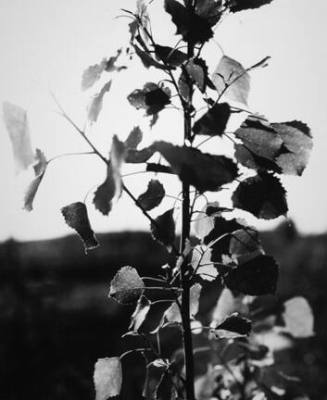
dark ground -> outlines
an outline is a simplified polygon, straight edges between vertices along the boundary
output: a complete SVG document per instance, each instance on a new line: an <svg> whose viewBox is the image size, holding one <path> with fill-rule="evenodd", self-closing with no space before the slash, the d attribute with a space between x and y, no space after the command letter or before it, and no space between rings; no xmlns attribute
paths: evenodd
<svg viewBox="0 0 327 400"><path fill-rule="evenodd" d="M119 355L125 346L119 337L127 328L131 308L120 306L107 299L109 284L112 277L121 266L130 265L137 267L141 275L152 275L167 261L166 252L145 233L123 233L117 234L99 235L101 247L85 256L79 239L74 236L55 240L23 243L8 241L0 246L0 400L32 399L37 400L90 400L94 398L92 378L94 362L100 357ZM281 269L278 296L282 299L297 295L304 295L312 305L316 319L315 329L317 333L316 338L300 341L293 352L291 370L302 378L304 386L314 400L327 400L327 235L300 237L294 229L283 225L274 232L263 233L262 237L267 253L275 256L280 263ZM124 385L124 398L139 399L139 382L143 377L140 371L129 386Z"/></svg>

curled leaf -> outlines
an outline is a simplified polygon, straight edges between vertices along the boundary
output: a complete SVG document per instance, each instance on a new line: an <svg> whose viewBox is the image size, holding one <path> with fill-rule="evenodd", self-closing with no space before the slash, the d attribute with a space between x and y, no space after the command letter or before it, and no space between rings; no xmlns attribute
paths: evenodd
<svg viewBox="0 0 327 400"><path fill-rule="evenodd" d="M122 369L120 359L117 357L112 357L110 358L104 358L98 359L95 365L94 374L93 378L95 387L96 395L96 400L107 400L112 397L117 396L120 394L122 383Z"/></svg>
<svg viewBox="0 0 327 400"><path fill-rule="evenodd" d="M88 216L87 209L84 203L80 202L76 202L62 208L61 211L67 225L72 228L78 233L81 238L83 242L84 246L86 252L99 246L99 244L90 225Z"/></svg>
<svg viewBox="0 0 327 400"><path fill-rule="evenodd" d="M131 318L129 329L131 329L135 332L137 332L143 323L150 309L151 304L147 298L143 296L141 296L138 301L137 305Z"/></svg>
<svg viewBox="0 0 327 400"><path fill-rule="evenodd" d="M37 162L34 166L35 177L29 185L25 193L24 200L24 209L30 212L33 208L33 202L38 189L41 182L45 174L48 163L42 151L36 148L36 154L35 158Z"/></svg>
<svg viewBox="0 0 327 400"><path fill-rule="evenodd" d="M229 316L220 324L215 328L215 334L219 337L231 338L225 331L236 334L236 337L241 336L246 336L251 332L252 325L250 320L241 316L237 313L233 313L233 314Z"/></svg>
<svg viewBox="0 0 327 400"><path fill-rule="evenodd" d="M190 317L193 318L198 313L199 307L199 301L201 293L202 286L198 283L195 284L190 287ZM179 308L176 302L175 302L166 310L165 315L166 321L180 323L182 322L182 320ZM181 295L179 298L179 302L181 303L182 299Z"/></svg>
<svg viewBox="0 0 327 400"><path fill-rule="evenodd" d="M146 192L145 192L138 197L138 202L142 207L143 209L148 211L151 210L156 207L160 204L165 195L165 191L163 186L158 180L154 180L152 179L149 183Z"/></svg>
<svg viewBox="0 0 327 400"><path fill-rule="evenodd" d="M125 266L120 269L116 274L112 280L110 286L109 297L113 298L118 302L122 304L130 304L135 302L142 295L145 286L143 281L140 277L136 269L130 266Z"/></svg>
<svg viewBox="0 0 327 400"><path fill-rule="evenodd" d="M241 182L232 196L234 206L250 212L258 218L267 219L273 219L286 214L288 210L286 198L286 192L278 178L272 175L266 173L262 173L252 177L251 177Z"/></svg>
<svg viewBox="0 0 327 400"><path fill-rule="evenodd" d="M237 177L238 171L236 164L230 159L224 156L219 156L203 153L197 149L184 146L184 147L175 146L166 142L161 141L155 143L154 146L170 164L174 172L178 175L182 182L192 185L202 193L206 191L216 191L220 189L222 185L233 182L232 181Z"/></svg>
<svg viewBox="0 0 327 400"><path fill-rule="evenodd" d="M12 147L15 165L16 172L18 173L28 168L34 161L34 156L31 144L30 134L29 129L26 111L20 107L15 105L8 102L3 102L3 116L5 125L8 132Z"/></svg>
<svg viewBox="0 0 327 400"><path fill-rule="evenodd" d="M184 53L176 49L166 46L156 45L155 48L155 52L158 59L162 61L167 65L173 68L178 67L184 63L187 59L187 55Z"/></svg>
<svg viewBox="0 0 327 400"><path fill-rule="evenodd" d="M135 126L129 134L127 138L124 143L126 149L136 149L141 142L143 138L143 134L141 130L138 126Z"/></svg>
<svg viewBox="0 0 327 400"><path fill-rule="evenodd" d="M133 149L127 149L127 152L125 162L128 163L144 163L148 161L152 156L155 152L155 150L153 146L149 146L139 150Z"/></svg>
<svg viewBox="0 0 327 400"><path fill-rule="evenodd" d="M102 108L104 95L110 90L111 86L111 81L108 81L102 88L99 93L94 96L88 110L88 118L91 123L93 123L97 121L100 112Z"/></svg>
<svg viewBox="0 0 327 400"><path fill-rule="evenodd" d="M174 209L170 209L159 216L151 224L151 232L154 239L158 241L164 245L169 249L170 249L174 242L175 238L175 222L173 216Z"/></svg>

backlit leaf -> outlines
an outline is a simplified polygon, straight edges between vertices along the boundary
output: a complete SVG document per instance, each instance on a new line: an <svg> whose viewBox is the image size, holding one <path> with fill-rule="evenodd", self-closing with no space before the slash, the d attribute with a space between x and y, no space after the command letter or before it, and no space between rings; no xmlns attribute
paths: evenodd
<svg viewBox="0 0 327 400"><path fill-rule="evenodd" d="M154 144L154 146L170 164L174 172L178 175L182 182L192 185L202 193L206 191L218 191L222 185L233 182L232 181L237 177L238 171L236 164L230 159L224 156L220 156L202 153L200 150L184 146L184 147L175 146L167 142L159 141Z"/></svg>
<svg viewBox="0 0 327 400"><path fill-rule="evenodd" d="M229 247L229 251L232 256L237 258L256 251L261 248L261 244L260 244L258 232L254 228L248 227L243 228L232 232Z"/></svg>
<svg viewBox="0 0 327 400"><path fill-rule="evenodd" d="M273 0L228 0L227 4L231 12L238 12L244 10L251 9L255 9L267 4L271 3Z"/></svg>
<svg viewBox="0 0 327 400"><path fill-rule="evenodd" d="M138 202L142 207L143 209L148 211L151 210L156 207L160 204L165 195L165 191L163 185L157 180L152 179L149 183L146 192L145 192L138 197Z"/></svg>
<svg viewBox="0 0 327 400"><path fill-rule="evenodd" d="M33 202L38 189L46 171L47 165L48 167L48 162L45 157L42 151L36 148L36 154L35 158L37 162L34 166L35 177L29 185L25 193L24 200L24 209L30 212L33 208Z"/></svg>
<svg viewBox="0 0 327 400"><path fill-rule="evenodd" d="M196 275L202 278L203 280L212 281L216 279L218 275L218 272L211 260L211 254L212 250L210 248L208 249L204 246L197 246L193 249L192 254L191 265L194 271L196 271Z"/></svg>
<svg viewBox="0 0 327 400"><path fill-rule="evenodd" d="M286 198L286 192L277 177L266 173L262 173L260 174L249 178L241 182L235 191L232 197L234 207L240 208L249 212L259 218L266 219L273 219L286 214L288 210Z"/></svg>
<svg viewBox="0 0 327 400"><path fill-rule="evenodd" d="M230 106L226 103L217 103L212 106L202 117L195 122L193 128L193 132L198 135L222 136L225 130L228 121L230 116Z"/></svg>
<svg viewBox="0 0 327 400"><path fill-rule="evenodd" d="M94 374L94 382L96 394L96 400L106 400L112 397L117 396L120 394L122 383L122 369L120 359L117 357L113 357L109 358L104 358L98 359L95 365Z"/></svg>
<svg viewBox="0 0 327 400"><path fill-rule="evenodd" d="M76 202L62 208L61 211L67 225L76 231L82 239L86 253L89 250L96 248L99 244L90 225L88 216L87 209L84 203L80 202Z"/></svg>
<svg viewBox="0 0 327 400"><path fill-rule="evenodd" d="M137 332L143 323L150 309L150 303L149 301L146 297L142 296L138 299L137 305L131 318L131 322L129 328L130 329L131 329L135 332Z"/></svg>
<svg viewBox="0 0 327 400"><path fill-rule="evenodd" d="M122 191L121 168L126 156L126 149L124 143L119 140L115 134L113 137L111 149L110 154L110 161L107 168L107 175L105 181L96 189L93 201L95 208L105 215L107 215L111 211L114 200L118 200L120 196Z"/></svg>
<svg viewBox="0 0 327 400"><path fill-rule="evenodd" d="M170 249L175 239L175 222L173 216L174 209L170 209L155 219L155 223L151 223L151 231L153 238L169 248Z"/></svg>
<svg viewBox="0 0 327 400"><path fill-rule="evenodd" d="M196 237L197 237L202 240L205 237L209 234L214 227L214 216L210 215L207 214L207 209L210 207L219 207L219 203L218 202L214 202L212 203L208 203L208 204L204 206L202 210L196 214L196 217L194 223L194 230Z"/></svg>
<svg viewBox="0 0 327 400"><path fill-rule="evenodd" d="M104 95L110 90L111 86L111 81L108 81L102 88L99 93L94 96L89 107L88 112L88 118L91 123L93 123L97 121L100 112L102 108Z"/></svg>
<svg viewBox="0 0 327 400"><path fill-rule="evenodd" d="M224 277L224 281L227 287L233 291L237 291L241 293L255 296L275 293L277 285L278 273L279 268L275 261L272 257L265 255L259 255L259 256L248 261L234 268L231 268L228 273Z"/></svg>
<svg viewBox="0 0 327 400"><path fill-rule="evenodd" d="M215 327L220 324L230 315L235 312L247 314L248 310L248 306L244 305L242 300L244 296L235 296L230 289L224 288L221 293L214 310L213 310L211 327Z"/></svg>
<svg viewBox="0 0 327 400"><path fill-rule="evenodd" d="M190 287L190 317L192 318L198 313L199 307L199 301L201 293L202 286L198 283L195 284ZM165 315L166 321L180 323L182 322L182 320L179 308L176 302L175 302L166 310ZM182 299L181 295L179 298L179 302L181 303Z"/></svg>
<svg viewBox="0 0 327 400"><path fill-rule="evenodd" d="M15 165L16 173L18 173L28 168L34 161L34 154L32 148L26 111L20 107L10 103L4 101L3 106L3 116L5 125L8 132L12 147Z"/></svg>
<svg viewBox="0 0 327 400"><path fill-rule="evenodd" d="M134 302L139 299L143 292L145 286L143 281L140 277L136 269L130 266L125 266L120 269L116 274L112 280L110 286L109 297L113 298L118 302L122 304L129 304Z"/></svg>
<svg viewBox="0 0 327 400"><path fill-rule="evenodd" d="M304 124L298 121L291 121L293 122L279 123L273 123L272 126L278 133L282 140L286 151L281 152L276 161L284 174L295 175L301 176L308 162L313 145L309 128Z"/></svg>
<svg viewBox="0 0 327 400"><path fill-rule="evenodd" d="M228 101L232 101L240 103L247 105L248 98L250 87L250 76L241 64L235 60L225 55L221 59L212 77L212 81L217 89L218 94Z"/></svg>
<svg viewBox="0 0 327 400"><path fill-rule="evenodd" d="M287 331L291 333L293 337L298 338L305 338L310 337L314 335L314 319L311 307L305 298L301 297L294 297L284 303L284 308L283 317L286 327Z"/></svg>

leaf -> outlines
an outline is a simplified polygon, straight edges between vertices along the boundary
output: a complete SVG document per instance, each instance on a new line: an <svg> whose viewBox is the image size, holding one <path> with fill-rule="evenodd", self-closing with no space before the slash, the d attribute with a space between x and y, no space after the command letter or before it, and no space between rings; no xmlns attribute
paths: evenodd
<svg viewBox="0 0 327 400"><path fill-rule="evenodd" d="M42 151L36 148L36 153L35 158L37 162L34 166L35 177L29 185L25 193L24 200L24 209L28 211L33 211L33 202L38 189L46 171L47 165L48 167L48 162L45 157Z"/></svg>
<svg viewBox="0 0 327 400"><path fill-rule="evenodd" d="M103 98L105 94L106 93L110 90L111 86L111 80L105 84L102 88L99 93L94 96L88 110L88 118L91 123L93 123L97 121L100 112L102 108L103 102Z"/></svg>
<svg viewBox="0 0 327 400"><path fill-rule="evenodd" d="M61 211L67 225L76 231L79 235L83 242L84 246L86 252L99 246L99 244L90 225L88 216L87 209L84 203L80 202L76 202L68 205L62 208Z"/></svg>
<svg viewBox="0 0 327 400"><path fill-rule="evenodd" d="M129 329L131 329L135 332L137 332L143 323L150 309L151 304L147 298L143 296L141 296L138 301L137 305L131 318L131 323L130 321Z"/></svg>
<svg viewBox="0 0 327 400"><path fill-rule="evenodd" d="M262 173L252 177L251 177L241 182L233 194L232 199L234 207L243 209L262 219L273 219L286 214L288 210L286 198L286 192L277 177L266 173Z"/></svg>
<svg viewBox="0 0 327 400"><path fill-rule="evenodd" d="M120 196L122 191L121 168L126 156L126 151L125 144L118 139L115 134L113 137L111 149L110 154L110 161L107 168L107 175L105 181L96 189L93 201L95 208L105 215L108 215L112 208L114 200L118 200Z"/></svg>
<svg viewBox="0 0 327 400"><path fill-rule="evenodd" d="M262 249L259 239L258 232L254 228L250 227L246 227L232 232L229 247L229 251L231 255L237 259L237 258Z"/></svg>
<svg viewBox="0 0 327 400"><path fill-rule="evenodd" d="M226 103L217 103L212 106L203 116L194 123L193 130L194 134L199 135L218 136L222 136L226 128L226 126L230 116L230 106Z"/></svg>
<svg viewBox="0 0 327 400"><path fill-rule="evenodd" d="M190 318L192 318L198 313L199 309L199 301L201 293L202 286L198 283L195 284L190 287ZM176 302L175 302L166 310L165 315L166 321L180 323L182 322L182 320L179 308ZM179 301L181 304L182 299L181 295L180 297L179 295Z"/></svg>
<svg viewBox="0 0 327 400"><path fill-rule="evenodd" d="M149 68L152 66L158 69L160 69L164 70L165 68L165 66L160 63L153 58L150 54L148 50L144 50L139 47L135 44L133 46L135 50L135 52L140 59L142 63L145 68Z"/></svg>
<svg viewBox="0 0 327 400"><path fill-rule="evenodd" d="M216 191L220 189L222 185L233 182L232 181L237 177L238 171L236 164L230 159L224 156L220 156L202 153L200 150L184 146L185 147L180 147L161 141L155 142L154 146L170 164L173 170L179 177L182 182L192 185L200 192L202 193L206 191Z"/></svg>
<svg viewBox="0 0 327 400"><path fill-rule="evenodd" d="M143 293L145 285L143 281L140 277L136 269L130 266L125 266L120 269L116 274L112 280L110 286L109 296L115 299L118 303L125 304L130 304L136 301Z"/></svg>
<svg viewBox="0 0 327 400"><path fill-rule="evenodd" d="M103 72L112 72L116 71L118 72L128 67L124 66L116 66L117 61L122 52L122 49L118 49L116 55L111 57L108 59L103 59L100 63L89 66L83 73L81 86L84 91L88 89L94 85L101 77Z"/></svg>
<svg viewBox="0 0 327 400"><path fill-rule="evenodd" d="M235 312L242 313L246 314L248 311L248 307L242 303L243 296L235 296L230 289L224 288L221 293L214 310L213 310L211 327L215 327L220 324L230 315Z"/></svg>
<svg viewBox="0 0 327 400"><path fill-rule="evenodd" d="M18 173L28 168L34 161L34 156L31 144L30 134L29 129L26 111L20 107L15 105L8 102L3 102L3 116L5 125L8 132L12 147L15 165L16 173Z"/></svg>
<svg viewBox="0 0 327 400"><path fill-rule="evenodd" d="M233 314L229 316L220 324L215 328L215 333L218 337L223 338L223 337L228 338L234 338L224 332L225 331L229 331L227 332L236 334L236 337L249 335L252 328L252 325L250 320L246 318L242 317L237 313L233 313Z"/></svg>
<svg viewBox="0 0 327 400"><path fill-rule="evenodd" d="M192 254L191 265L194 271L196 271L196 275L203 279L203 280L212 281L216 279L218 275L218 272L211 260L211 254L212 250L204 247L206 246L197 246L193 249Z"/></svg>
<svg viewBox="0 0 327 400"><path fill-rule="evenodd" d="M216 25L218 21L219 21L222 14L223 9L221 0L197 0L195 4L195 8L197 15L207 20L210 26L212 26Z"/></svg>
<svg viewBox="0 0 327 400"><path fill-rule="evenodd" d="M185 101L190 102L191 98L191 87L190 83L191 83L190 79L184 68L178 80L178 86L180 94Z"/></svg>
<svg viewBox="0 0 327 400"><path fill-rule="evenodd" d="M202 240L209 234L214 227L214 217L211 217L213 216L207 214L207 209L211 207L219 207L219 203L217 202L212 202L214 203L209 203L204 206L201 211L197 215L194 222L194 230L196 237L197 237Z"/></svg>
<svg viewBox="0 0 327 400"><path fill-rule="evenodd" d="M277 157L276 161L284 174L295 175L301 176L308 162L313 145L309 128L304 124L298 121L290 121L292 122L280 123L273 123L272 126L278 133L282 140L286 151L283 152Z"/></svg>
<svg viewBox="0 0 327 400"><path fill-rule="evenodd" d="M175 68L181 66L187 59L188 58L186 54L174 48L173 48L166 46L157 45L153 48L155 49L155 53L158 59L162 61L167 65L173 68Z"/></svg>
<svg viewBox="0 0 327 400"><path fill-rule="evenodd" d="M102 358L97 360L94 371L94 376L93 376L96 394L96 400L106 400L112 397L117 396L120 394L122 383L122 368L120 360L118 357L113 357L109 358Z"/></svg>
<svg viewBox="0 0 327 400"><path fill-rule="evenodd" d="M229 0L227 4L231 12L238 12L244 10L251 9L255 9L268 4L272 2L274 0Z"/></svg>
<svg viewBox="0 0 327 400"><path fill-rule="evenodd" d="M146 115L153 115L151 126L155 123L158 117L158 113L165 108L166 105L170 104L170 98L171 94L169 89L164 87L163 88L152 82L149 82L144 85L143 89L137 89L132 92L127 98L131 105L138 109L143 109L146 111Z"/></svg>
<svg viewBox="0 0 327 400"><path fill-rule="evenodd" d="M128 149L125 161L127 163L144 163L148 161L153 155L155 153L155 149L151 146L144 148L140 150L132 149Z"/></svg>
<svg viewBox="0 0 327 400"><path fill-rule="evenodd" d="M227 287L231 290L240 292L249 295L256 296L275 293L277 285L278 273L279 268L275 261L272 257L265 255L259 255L259 256L250 260L235 268L231 268L229 272L224 277L224 281Z"/></svg>
<svg viewBox="0 0 327 400"><path fill-rule="evenodd" d="M143 138L143 134L141 130L138 126L135 126L129 134L127 138L124 143L126 149L136 149L141 142Z"/></svg>
<svg viewBox="0 0 327 400"><path fill-rule="evenodd" d="M225 55L221 59L218 65L213 74L212 81L215 86L218 93L220 97L222 97L228 101L232 101L236 102L241 103L247 106L248 97L250 89L250 76L241 64L235 60Z"/></svg>
<svg viewBox="0 0 327 400"><path fill-rule="evenodd" d="M161 243L166 246L170 249L175 239L175 222L173 216L174 209L170 209L161 215L156 218L155 221L151 223L151 231L153 238Z"/></svg>
<svg viewBox="0 0 327 400"><path fill-rule="evenodd" d="M305 298L301 297L294 297L284 303L284 311L282 315L287 329L295 338L305 338L310 337L314 335L314 319L311 307Z"/></svg>
<svg viewBox="0 0 327 400"><path fill-rule="evenodd" d="M172 18L173 23L175 24L177 29L176 34L180 34L185 42L189 42L194 44L199 43L204 43L212 37L213 33L210 23L204 18L191 11L186 8L176 0L165 0L165 8L166 12L170 14Z"/></svg>
<svg viewBox="0 0 327 400"><path fill-rule="evenodd" d="M139 196L137 200L140 205L141 205L143 209L148 211L151 210L156 207L160 204L165 195L165 191L163 185L157 180L152 179L149 183L146 192L145 192Z"/></svg>

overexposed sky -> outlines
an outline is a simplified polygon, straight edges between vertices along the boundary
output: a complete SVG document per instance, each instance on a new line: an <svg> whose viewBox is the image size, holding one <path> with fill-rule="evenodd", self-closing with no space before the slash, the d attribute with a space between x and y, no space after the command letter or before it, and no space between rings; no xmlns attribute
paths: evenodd
<svg viewBox="0 0 327 400"><path fill-rule="evenodd" d="M0 101L10 101L26 109L28 113L33 145L40 148L50 157L63 153L89 150L73 130L58 114L50 92L54 93L69 115L82 127L85 122L87 104L99 86L87 92L81 92L80 85L82 72L86 67L114 54L117 48L128 42L127 19L115 19L120 8L135 9L135 0L0 0ZM302 232L321 232L327 230L327 193L325 182L327 143L326 81L327 59L325 17L327 13L326 0L316 0L309 5L307 0L275 0L272 4L255 11L244 12L229 16L217 29L215 37L226 54L248 67L269 54L272 58L269 67L252 73L252 86L249 104L251 109L265 115L273 122L301 119L311 127L314 138L314 149L309 165L302 178L288 177L282 179L288 192L290 214ZM104 165L92 156L63 158L50 165L35 201L35 209L30 214L22 210L22 189L26 183L27 176L15 176L9 140L1 119L0 124L0 240L13 236L19 239L32 239L54 237L71 232L64 224L59 209L70 202L83 200L87 192L102 181L105 175ZM90 137L104 154L108 152L113 133L124 139L136 123L144 127L144 145L162 137L177 142L181 136L181 117L176 110L164 111L152 132L148 129L141 112L133 111L125 96L148 80L161 78L158 72L145 69L136 61L128 71L113 76L113 88L105 98L103 112L89 133ZM114 231L126 229L147 229L148 224L141 213L135 209L125 195L107 218L92 208L90 195L87 199L92 224L96 231ZM155 0L150 10L153 17L153 27L157 40L162 44L173 44L177 41L169 16L161 11L163 0ZM127 177L125 183L137 195L144 191L150 174ZM213 44L206 47L204 53L213 71L221 55L218 45ZM167 185L167 194L178 194L178 186L171 177L163 177L162 181ZM172 199L168 199L161 207L151 212L155 216L174 203ZM218 152L225 149L218 140L211 142L207 149L215 147ZM251 222L261 227L273 226L275 222L262 224L252 218ZM216 194L210 198L224 201Z"/></svg>

